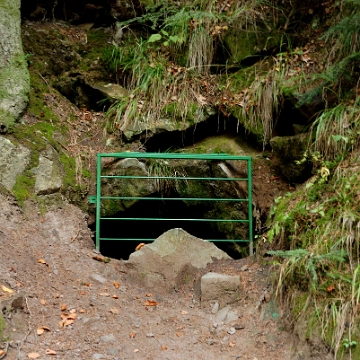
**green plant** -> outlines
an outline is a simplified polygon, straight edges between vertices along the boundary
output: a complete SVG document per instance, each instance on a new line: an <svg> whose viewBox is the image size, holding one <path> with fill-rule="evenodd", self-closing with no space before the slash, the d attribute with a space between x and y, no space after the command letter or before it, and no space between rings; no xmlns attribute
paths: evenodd
<svg viewBox="0 0 360 360"><path fill-rule="evenodd" d="M355 347L357 345L357 341L353 340L348 340L350 339L347 338L343 339L342 344L345 349L348 350L351 348Z"/></svg>

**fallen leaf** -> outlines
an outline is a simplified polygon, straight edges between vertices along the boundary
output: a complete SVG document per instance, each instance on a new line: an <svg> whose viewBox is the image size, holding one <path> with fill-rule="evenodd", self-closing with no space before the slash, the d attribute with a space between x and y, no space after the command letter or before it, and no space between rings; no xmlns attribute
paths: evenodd
<svg viewBox="0 0 360 360"><path fill-rule="evenodd" d="M47 355L56 355L57 354L55 350L50 349L46 349L45 352Z"/></svg>
<svg viewBox="0 0 360 360"><path fill-rule="evenodd" d="M138 251L139 250L146 245L145 243L141 243L137 245L135 249L135 251Z"/></svg>
<svg viewBox="0 0 360 360"><path fill-rule="evenodd" d="M162 344L161 350L167 350L167 346L163 345Z"/></svg>
<svg viewBox="0 0 360 360"><path fill-rule="evenodd" d="M86 310L85 309L81 309L80 308L79 313L86 313Z"/></svg>
<svg viewBox="0 0 360 360"><path fill-rule="evenodd" d="M134 352L135 353L139 352L139 349L135 349Z"/></svg>
<svg viewBox="0 0 360 360"><path fill-rule="evenodd" d="M328 286L326 289L328 293L329 291L329 293L335 290L335 286L333 285Z"/></svg>
<svg viewBox="0 0 360 360"><path fill-rule="evenodd" d="M188 312L184 310L182 310L179 312L183 315L189 314L188 313Z"/></svg>
<svg viewBox="0 0 360 360"><path fill-rule="evenodd" d="M70 320L65 320L65 319L59 322L59 324L60 327L65 327L74 323L74 320L68 319Z"/></svg>
<svg viewBox="0 0 360 360"><path fill-rule="evenodd" d="M61 295L57 293L55 296L55 298L59 298L60 296Z"/></svg>
<svg viewBox="0 0 360 360"><path fill-rule="evenodd" d="M113 296L112 294L112 298L117 299L118 299L118 296L114 294Z"/></svg>
<svg viewBox="0 0 360 360"><path fill-rule="evenodd" d="M71 309L70 312L71 314L76 313L76 309Z"/></svg>
<svg viewBox="0 0 360 360"><path fill-rule="evenodd" d="M42 326L38 328L36 332L37 332L37 335L41 335L46 331L50 331L50 328L46 326Z"/></svg>
<svg viewBox="0 0 360 360"><path fill-rule="evenodd" d="M179 333L178 331L176 334L177 337L180 337L181 335L180 331Z"/></svg>
<svg viewBox="0 0 360 360"><path fill-rule="evenodd" d="M39 358L40 356L40 354L35 352L27 354L27 357L33 359Z"/></svg>
<svg viewBox="0 0 360 360"><path fill-rule="evenodd" d="M146 297L152 297L154 295L150 293L148 293L147 292Z"/></svg>
<svg viewBox="0 0 360 360"><path fill-rule="evenodd" d="M129 336L131 338L135 338L137 334L135 333L130 333Z"/></svg>
<svg viewBox="0 0 360 360"><path fill-rule="evenodd" d="M0 356L4 355L5 353L5 351L4 350L0 350Z"/></svg>
<svg viewBox="0 0 360 360"><path fill-rule="evenodd" d="M110 311L112 314L119 314L119 310L115 308L111 308Z"/></svg>
<svg viewBox="0 0 360 360"><path fill-rule="evenodd" d="M88 293L84 291L80 291L79 294L81 295L85 295Z"/></svg>
<svg viewBox="0 0 360 360"><path fill-rule="evenodd" d="M16 281L16 285L20 287L23 287L23 284L18 281Z"/></svg>
<svg viewBox="0 0 360 360"><path fill-rule="evenodd" d="M37 262L42 264L46 264L46 261L43 259L41 258L37 260Z"/></svg>
<svg viewBox="0 0 360 360"><path fill-rule="evenodd" d="M111 294L107 293L103 292L105 293L99 293L99 296L102 296L109 297L110 295Z"/></svg>
<svg viewBox="0 0 360 360"><path fill-rule="evenodd" d="M235 346L235 342L231 341L229 344L229 347L234 347Z"/></svg>
<svg viewBox="0 0 360 360"><path fill-rule="evenodd" d="M113 284L116 289L118 289L120 287L120 283L119 283L115 281L114 280Z"/></svg>
<svg viewBox="0 0 360 360"><path fill-rule="evenodd" d="M77 316L78 315L74 313L66 314L62 313L60 315L62 319L59 323L58 323L60 327L65 327L74 323L74 320Z"/></svg>
<svg viewBox="0 0 360 360"><path fill-rule="evenodd" d="M61 311L65 311L67 309L67 305L66 304L62 304L61 307Z"/></svg>
<svg viewBox="0 0 360 360"><path fill-rule="evenodd" d="M96 255L92 257L94 258L92 259L106 263L110 262L111 259L107 257Z"/></svg>
<svg viewBox="0 0 360 360"><path fill-rule="evenodd" d="M144 306L157 306L158 304L158 302L153 300L146 300L144 304Z"/></svg>
<svg viewBox="0 0 360 360"><path fill-rule="evenodd" d="M13 293L14 291L4 286L2 286L2 290L5 292L9 293Z"/></svg>

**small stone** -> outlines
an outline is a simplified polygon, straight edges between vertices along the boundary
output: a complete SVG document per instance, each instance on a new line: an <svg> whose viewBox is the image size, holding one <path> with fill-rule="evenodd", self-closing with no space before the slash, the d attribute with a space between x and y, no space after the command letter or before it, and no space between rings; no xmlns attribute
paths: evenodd
<svg viewBox="0 0 360 360"><path fill-rule="evenodd" d="M236 333L236 329L233 327L231 327L227 332L228 334L233 335Z"/></svg>
<svg viewBox="0 0 360 360"><path fill-rule="evenodd" d="M216 301L212 308L212 314L216 314L219 310L219 303L217 302Z"/></svg>
<svg viewBox="0 0 360 360"><path fill-rule="evenodd" d="M243 265L245 266L242 266L240 270L242 271L246 271L249 270L249 266L247 265Z"/></svg>
<svg viewBox="0 0 360 360"><path fill-rule="evenodd" d="M241 330L245 328L245 326L241 324L236 324L233 326L235 330Z"/></svg>
<svg viewBox="0 0 360 360"><path fill-rule="evenodd" d="M112 356L117 357L119 354L119 349L115 348L110 348L106 350L107 354Z"/></svg>
<svg viewBox="0 0 360 360"><path fill-rule="evenodd" d="M106 358L105 355L97 353L95 355L94 353L92 357L93 359L94 360L104 359Z"/></svg>
<svg viewBox="0 0 360 360"><path fill-rule="evenodd" d="M147 332L146 337L151 338L153 338L155 335L152 333L148 333Z"/></svg>
<svg viewBox="0 0 360 360"><path fill-rule="evenodd" d="M105 335L100 337L100 340L103 342L107 343L111 342L115 342L116 340L114 335L112 334L108 334L110 335Z"/></svg>
<svg viewBox="0 0 360 360"><path fill-rule="evenodd" d="M92 273L91 278L101 283L102 284L104 284L107 280L107 279L98 274L93 274Z"/></svg>

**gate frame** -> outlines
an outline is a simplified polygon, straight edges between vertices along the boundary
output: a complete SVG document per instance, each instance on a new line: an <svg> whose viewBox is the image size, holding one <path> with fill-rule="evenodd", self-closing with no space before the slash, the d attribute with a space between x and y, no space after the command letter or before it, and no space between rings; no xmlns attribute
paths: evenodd
<svg viewBox="0 0 360 360"><path fill-rule="evenodd" d="M249 252L251 257L253 254L253 231L252 208L252 156L240 156L224 154L200 154L178 153L151 153L129 152L124 152L120 153L97 153L97 160L96 196L90 196L89 202L96 204L96 249L100 251L100 240L122 240L145 241L152 241L156 239L141 239L135 238L131 239L117 238L100 238L100 221L105 219L110 220L173 220L174 219L156 218L115 218L101 217L101 199L140 200L144 199L160 200L161 198L132 197L106 196L101 196L101 179L106 178L120 178L127 179L138 178L154 180L157 179L169 179L174 180L179 179L223 181L247 181L247 187L248 197L235 199L221 198L175 198L183 201L187 200L206 201L210 200L215 201L235 201L248 203L248 216L246 220L242 219L235 220L217 219L176 219L180 221L199 221L228 222L248 223L249 231L249 238L242 240L233 240L231 239L221 240L212 239L206 241L239 242L249 242ZM224 161L228 160L247 161L247 178L205 178L166 176L137 176L115 175L101 175L102 172L101 159L107 157L119 158L123 159L127 158L144 159L179 159L202 160L211 160ZM167 197L161 197L162 200L166 201Z"/></svg>

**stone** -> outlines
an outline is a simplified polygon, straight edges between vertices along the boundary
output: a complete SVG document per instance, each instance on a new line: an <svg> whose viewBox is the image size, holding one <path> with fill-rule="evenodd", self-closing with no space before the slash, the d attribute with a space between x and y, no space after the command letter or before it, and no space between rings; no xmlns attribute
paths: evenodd
<svg viewBox="0 0 360 360"><path fill-rule="evenodd" d="M117 357L119 354L119 349L115 348L110 348L106 350L106 353L111 356Z"/></svg>
<svg viewBox="0 0 360 360"><path fill-rule="evenodd" d="M181 228L169 230L156 239L154 242L143 247L139 250L131 254L125 265L128 270L129 276L138 281L147 287L160 287L169 291L177 287L188 283L192 283L195 279L195 272L199 269L204 268L215 259L231 259L226 253L219 249L212 243L198 238L189 234Z"/></svg>
<svg viewBox="0 0 360 360"><path fill-rule="evenodd" d="M213 301L217 301L221 307L239 300L242 294L242 290L239 276L234 276L222 274L214 273L210 272L201 277L201 299L202 303Z"/></svg>
<svg viewBox="0 0 360 360"><path fill-rule="evenodd" d="M107 343L111 342L115 342L116 340L115 336L112 334L108 334L110 335L105 335L100 337L100 341Z"/></svg>
<svg viewBox="0 0 360 360"><path fill-rule="evenodd" d="M58 192L61 188L63 184L63 168L58 155L54 148L48 145L46 149L40 154L39 159L39 163L37 167L30 170L36 175L35 186L35 193L38 195L43 195L52 194Z"/></svg>
<svg viewBox="0 0 360 360"><path fill-rule="evenodd" d="M230 306L226 306L219 311L216 317L216 322L219 323L229 323L238 320L239 318L238 312L236 310L232 310Z"/></svg>
<svg viewBox="0 0 360 360"><path fill-rule="evenodd" d="M102 354L98 353L96 353L92 355L93 360L107 359L106 358L106 356Z"/></svg>
<svg viewBox="0 0 360 360"><path fill-rule="evenodd" d="M107 279L98 274L92 274L91 277L93 279L96 281L97 281L102 284L106 283Z"/></svg>
<svg viewBox="0 0 360 360"><path fill-rule="evenodd" d="M20 0L15 0L11 1L2 1L0 8L0 77L0 130L3 134L11 124L18 120L25 110L28 103L28 94L30 90L30 78L26 60L22 47L21 34L21 29Z"/></svg>
<svg viewBox="0 0 360 360"><path fill-rule="evenodd" d="M16 182L17 176L21 174L25 169L30 159L30 150L20 145L16 146L9 140L3 137L0 137L0 183L8 190L12 190Z"/></svg>
<svg viewBox="0 0 360 360"><path fill-rule="evenodd" d="M216 314L219 310L219 306L220 306L218 302L215 302L215 303L212 308L211 312L214 314Z"/></svg>

